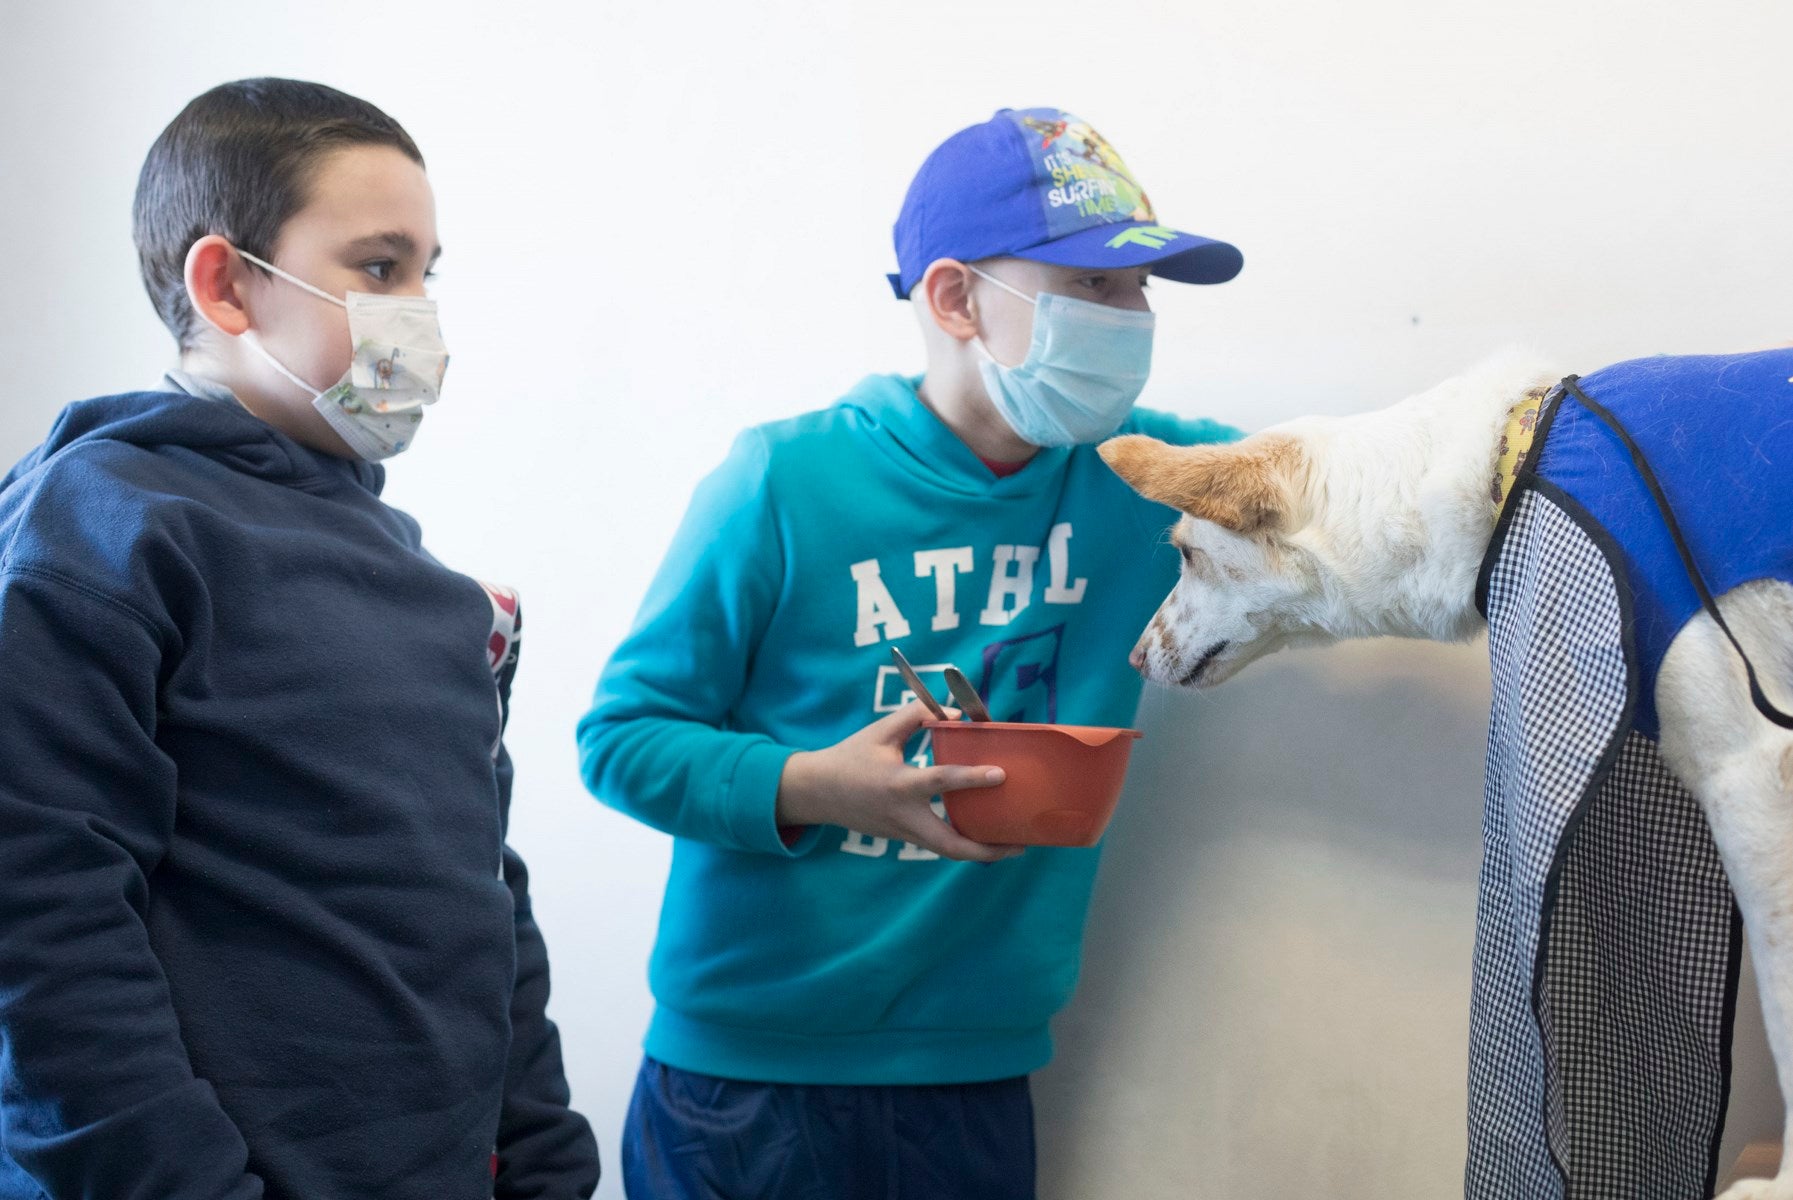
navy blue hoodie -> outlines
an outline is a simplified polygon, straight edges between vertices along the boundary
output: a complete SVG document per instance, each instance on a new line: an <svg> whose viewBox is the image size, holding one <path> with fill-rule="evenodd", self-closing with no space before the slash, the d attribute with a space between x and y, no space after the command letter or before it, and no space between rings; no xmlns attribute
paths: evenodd
<svg viewBox="0 0 1793 1200"><path fill-rule="evenodd" d="M519 859L503 844L512 769L500 742L508 694L506 596L445 568L422 549L417 523L379 500L383 470L307 450L228 400L162 392L107 397L68 406L44 443L0 482L0 1200L73 1197L137 1200L368 1197L586 1197L596 1188L596 1148L585 1120L570 1110L556 1030L546 1018L547 962Z"/></svg>

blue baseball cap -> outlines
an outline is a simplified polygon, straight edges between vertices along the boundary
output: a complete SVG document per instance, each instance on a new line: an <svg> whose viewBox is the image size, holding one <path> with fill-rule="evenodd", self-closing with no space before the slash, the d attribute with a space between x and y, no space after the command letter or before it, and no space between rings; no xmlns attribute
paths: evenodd
<svg viewBox="0 0 1793 1200"><path fill-rule="evenodd" d="M1243 255L1230 244L1166 227L1158 222L1149 199L1110 144L1080 118L1055 108L1001 109L990 120L955 133L931 153L913 179L893 231L899 272L888 276L897 297L906 300L931 263L945 257L969 262L1003 255L1086 269L1119 269L1150 266L1154 275L1176 282L1207 284L1230 281L1242 268Z"/></svg>

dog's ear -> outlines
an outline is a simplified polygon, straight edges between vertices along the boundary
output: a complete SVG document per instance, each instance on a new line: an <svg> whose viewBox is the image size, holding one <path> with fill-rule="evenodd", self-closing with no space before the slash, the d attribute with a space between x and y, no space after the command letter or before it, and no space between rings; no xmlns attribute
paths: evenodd
<svg viewBox="0 0 1793 1200"><path fill-rule="evenodd" d="M1240 533L1285 532L1296 526L1297 499L1308 461L1298 441L1286 435L1258 435L1235 444L1176 447L1140 434L1113 438L1098 447L1103 458L1117 474L1144 497Z"/></svg>

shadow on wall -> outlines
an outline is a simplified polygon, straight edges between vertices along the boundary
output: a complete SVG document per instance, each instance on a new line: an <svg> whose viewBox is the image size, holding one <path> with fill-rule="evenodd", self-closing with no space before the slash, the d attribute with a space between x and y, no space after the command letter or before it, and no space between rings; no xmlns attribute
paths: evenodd
<svg viewBox="0 0 1793 1200"><path fill-rule="evenodd" d="M1468 1005L1488 697L1486 646L1444 647L1388 639L1275 656L1212 693L1148 691L1141 711L1143 740L1105 851L1078 994L1056 1026L1058 1059L1036 1079L1042 1200L1187 1200L1244 1194L1323 1195L1330 1200L1431 1200L1462 1192ZM1779 1105L1749 981L1741 998L1729 1145L1778 1131Z"/></svg>

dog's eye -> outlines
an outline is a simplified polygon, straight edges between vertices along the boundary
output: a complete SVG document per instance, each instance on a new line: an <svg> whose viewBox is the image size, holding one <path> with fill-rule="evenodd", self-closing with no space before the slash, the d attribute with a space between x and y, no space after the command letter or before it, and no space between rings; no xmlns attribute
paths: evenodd
<svg viewBox="0 0 1793 1200"><path fill-rule="evenodd" d="M1213 581L1215 577L1215 564L1202 548L1179 544L1179 550L1182 556L1184 568L1188 574L1206 581Z"/></svg>

